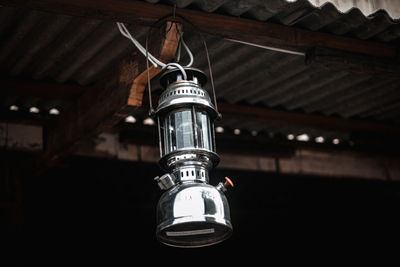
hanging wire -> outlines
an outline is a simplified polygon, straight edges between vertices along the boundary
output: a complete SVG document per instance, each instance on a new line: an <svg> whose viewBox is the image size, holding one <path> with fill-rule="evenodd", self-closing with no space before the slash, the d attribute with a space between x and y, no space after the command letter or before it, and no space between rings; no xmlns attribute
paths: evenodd
<svg viewBox="0 0 400 267"><path fill-rule="evenodd" d="M180 61L181 53L181 43L179 40L177 51L177 53L175 57L176 62L179 62Z"/></svg>
<svg viewBox="0 0 400 267"><path fill-rule="evenodd" d="M149 116L152 118L155 112L152 104L151 87L151 83L149 65L149 60L148 43L148 38L146 38L145 46L146 50L146 64L147 78L147 82L149 101L149 107L150 105L149 112Z"/></svg>
<svg viewBox="0 0 400 267"><path fill-rule="evenodd" d="M184 72L183 67L178 64L180 66L177 66L177 63L171 64L173 63L164 63L159 60L146 50L130 33L129 31L123 23L117 22L117 25L122 35L131 40L132 42L136 47L144 56L148 57L149 61L153 64L153 66L157 68L170 69L176 68L180 69L183 73L183 76L187 76ZM180 38L182 40L182 44L184 48L187 52L190 58L190 62L184 67L191 67L194 61L193 56L189 48L186 44L183 39L183 33L182 31ZM149 34L147 34L146 39L147 42Z"/></svg>
<svg viewBox="0 0 400 267"><path fill-rule="evenodd" d="M222 115L219 113L218 108L216 97L214 82L211 65L208 49L205 39L202 35L201 35L203 42L206 54L206 56L208 64L210 79L213 94L214 104L216 109L217 115L218 113L218 118L221 119Z"/></svg>
<svg viewBox="0 0 400 267"><path fill-rule="evenodd" d="M194 62L194 58L192 53L190 49L185 42L183 38L183 32L180 33L180 38L176 58L176 62L170 63L164 63L159 60L152 55L148 50L148 40L152 26L147 33L146 38L145 48L131 35L129 31L123 23L117 22L118 28L122 35L131 40L132 42L137 48L146 58L147 78L149 94L149 101L150 109L149 114L153 116L154 112L152 103L151 90L150 78L149 61L155 68L170 69L179 69L182 73L183 79L187 80L187 76L186 72L183 68L191 67ZM174 18L178 17L187 23L193 28L194 28L201 38L205 49L209 72L214 102L215 107L218 114L218 118L221 118L221 115L218 110L215 88L211 65L208 48L204 37L201 32L196 26L183 16L176 14L176 6L175 4L172 14ZM178 63L180 61L181 53L181 49L182 45L189 57L189 63L183 67L182 65ZM169 15L162 18L152 25L153 26L161 22L166 20L171 15ZM180 32L175 22L174 23L178 33ZM168 30L168 31L172 28L172 24Z"/></svg>
<svg viewBox="0 0 400 267"><path fill-rule="evenodd" d="M188 46L186 44L183 38L183 34L184 34L183 32L181 33L180 42L183 46L183 47L186 51L190 59L189 63L185 66L187 67L191 67L192 66L194 62L194 58L192 53Z"/></svg>
<svg viewBox="0 0 400 267"><path fill-rule="evenodd" d="M152 104L150 76L149 61L155 68L170 69L179 69L182 73L183 79L187 80L187 74L183 67L178 63L164 63L159 60L151 54L148 50L148 39L151 31L151 27L146 36L145 48L133 37L127 28L123 23L117 22L118 29L122 35L132 41L132 42L136 47L146 58L147 82L149 94L149 103L150 107L149 114L152 115L154 114L154 109ZM194 62L194 58L192 53L189 48L184 41L183 36L183 32L180 32L179 46L183 46L189 56L190 60L188 64L184 67L191 67ZM175 22L167 29L168 33L174 25L177 30L179 29L178 28ZM179 32L177 31L177 35ZM179 57L180 59L180 52Z"/></svg>
<svg viewBox="0 0 400 267"><path fill-rule="evenodd" d="M180 18L195 30L195 32L199 34L203 43L206 54L210 78L210 81L212 89L214 104L218 115L218 119L221 119L222 117L221 113L219 113L218 108L215 90L214 80L213 77L211 63L209 55L208 47L207 46L206 41L202 33L198 27L194 25L191 21L184 17L178 14L175 16ZM183 40L184 49L185 48L186 49L185 45L186 45ZM190 52L189 57L191 53L192 52Z"/></svg>

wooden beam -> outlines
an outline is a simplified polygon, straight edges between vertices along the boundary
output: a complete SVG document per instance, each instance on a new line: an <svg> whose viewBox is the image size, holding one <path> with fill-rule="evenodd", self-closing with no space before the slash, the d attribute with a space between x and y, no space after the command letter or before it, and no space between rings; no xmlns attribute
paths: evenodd
<svg viewBox="0 0 400 267"><path fill-rule="evenodd" d="M176 8L176 14L186 18L201 30L210 34L241 41L250 42L259 45L268 46L298 52L305 52L311 48L317 46L364 54L379 57L383 57L394 58L398 56L397 47L393 45L370 41L361 40L327 33L322 33L276 24L204 12L187 9ZM149 25L166 16L171 15L174 7L158 4L155 5L140 1L126 0L82 0L78 1L62 0L0 0L0 4L7 6L32 9L74 16L79 16L88 18L124 22L138 24Z"/></svg>
<svg viewBox="0 0 400 267"><path fill-rule="evenodd" d="M357 178L391 180L400 181L400 158L398 154L392 155L384 153L375 154L368 151L361 151L348 147L334 147L327 144L312 145L312 143L292 143L276 140L270 140L266 142L258 137L235 136L227 140L225 134L217 134L217 152L221 159L218 168L237 170L239 169L246 170L268 172L278 171L283 174L316 175L341 178ZM118 159L126 161L159 162L159 150L154 129L144 131L143 127L138 127L138 129L126 131L119 133L103 133L92 143L87 143L79 148L74 154L87 157ZM25 141L32 139L32 133L25 137L17 136L20 130L9 135L15 141L20 141L23 147L12 145L6 146L2 156L7 159L17 151L35 152L35 148ZM42 146L40 137L35 145ZM29 159L24 159L24 164L29 166ZM257 139L261 141L256 147ZM14 126L27 127L24 125L16 125ZM16 154L20 158L21 154ZM2 205L7 207L6 203Z"/></svg>
<svg viewBox="0 0 400 267"><path fill-rule="evenodd" d="M277 171L282 174L303 175L311 176L318 175L327 177L375 179L384 180L400 180L400 160L399 156L392 156L356 151L352 148L333 149L331 146L321 147L315 147L305 144L302 146L285 144L281 142L267 143L261 144L257 147L254 146L254 141L244 140L242 136L236 136L227 143L225 147L220 147L221 140L217 140L217 151L221 159L217 168L273 172ZM97 148L89 148L85 151L80 152L84 155L101 157L120 158L126 160L149 162L158 162L159 158L159 149L157 144L151 144L137 138L138 131L131 131L137 135L130 139L126 136L122 138L116 134L105 133L98 141L102 143L101 150ZM235 150L225 148L233 147L243 143L243 146L235 148ZM246 144L253 144L253 147L244 146ZM218 136L223 140L223 134ZM148 134L143 138L150 138ZM133 155L127 159L126 155ZM154 135L153 141L157 138Z"/></svg>
<svg viewBox="0 0 400 267"><path fill-rule="evenodd" d="M267 123L271 123L279 125L285 125L296 126L300 128L306 128L319 129L329 131L349 133L368 133L374 135L380 135L392 137L400 135L400 126L361 120L350 119L313 114L285 111L262 107L246 105L222 103L218 103L218 109L223 117L229 117L240 118L246 121L257 121ZM153 94L152 102L157 104L159 96ZM143 103L144 107L148 105L148 101L146 97Z"/></svg>
<svg viewBox="0 0 400 267"><path fill-rule="evenodd" d="M272 123L302 127L306 127L325 130L345 132L349 133L354 132L362 132L375 134L392 135L400 135L400 127L395 125L383 124L369 121L349 119L319 115L294 112L277 110L261 107L222 103L218 103L219 110L224 116L230 116L251 121L258 121L268 123ZM90 88L74 85L64 85L32 81L32 88L28 80L23 82L6 80L6 84L21 94L17 95L24 97L34 95L39 98L43 93L48 99L68 101L70 97L68 91L72 91L77 94L90 90ZM127 104L127 107L148 106L148 102L147 95L140 97L144 89L146 78L146 72L142 72L134 79L133 84L135 84L130 91ZM117 121L129 113L120 111ZM40 94L35 93L36 86L41 86L41 90ZM158 95L153 95L153 104L158 102ZM0 80L1 86L4 82Z"/></svg>
<svg viewBox="0 0 400 267"><path fill-rule="evenodd" d="M367 75L373 75L388 79L400 79L400 64L392 60L370 56L363 55L356 53L351 53L338 50L320 47L316 47L309 50L306 55L306 64L321 67L321 66L332 70L345 71Z"/></svg>
<svg viewBox="0 0 400 267"><path fill-rule="evenodd" d="M341 118L310 114L291 112L270 109L259 107L222 103L218 104L218 108L222 115L233 116L236 118L243 118L243 119L260 121L268 123L274 123L282 125L290 125L302 127L306 127L326 130L331 131L337 131L350 133L353 132L365 132L388 135L400 135L400 126L383 124L359 120Z"/></svg>
<svg viewBox="0 0 400 267"><path fill-rule="evenodd" d="M66 84L58 84L39 81L29 80L20 80L14 79L4 78L0 79L0 83L2 88L0 91L0 96L19 96L31 98L38 98L50 100L61 99L66 102L75 100L83 93L86 88L82 86Z"/></svg>
<svg viewBox="0 0 400 267"><path fill-rule="evenodd" d="M182 24L175 24L177 27L170 28L165 39L163 40L163 44L160 49L158 53L158 59L163 62L169 62L175 55L180 36L178 32L182 31ZM143 71L134 79L130 94L128 101L128 105L131 106L138 107L142 106L142 102L144 91L147 85L148 79L147 75L147 71ZM150 62L149 73L151 79L155 76L163 70L159 68L155 68ZM171 22L169 22L167 27L170 27Z"/></svg>
<svg viewBox="0 0 400 267"><path fill-rule="evenodd" d="M138 52L126 59L118 66L114 68L114 72L94 86L86 89L82 95L78 98L73 107L63 112L53 125L49 125L46 132L45 145L45 154L44 161L55 160L74 149L75 145L79 144L80 141L93 136L113 126L137 107L141 105L143 94L146 84L143 77L146 77L146 66L145 57ZM179 40L178 27L171 27L172 22L168 22L157 30L153 30L153 34L149 39L149 49L153 55L164 60L171 60L175 54ZM158 73L161 69L151 69L151 78Z"/></svg>

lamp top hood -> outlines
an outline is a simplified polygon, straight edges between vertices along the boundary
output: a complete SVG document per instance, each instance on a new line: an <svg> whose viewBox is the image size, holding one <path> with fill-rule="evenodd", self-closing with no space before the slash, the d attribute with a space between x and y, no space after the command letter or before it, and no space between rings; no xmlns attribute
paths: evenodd
<svg viewBox="0 0 400 267"><path fill-rule="evenodd" d="M187 81L192 81L198 84L202 87L207 83L207 78L206 74L202 71L196 68L189 67L185 67L184 69L187 75ZM172 69L166 71L161 75L160 79L160 83L163 88L167 88L167 86L182 79L182 74L180 70L178 69Z"/></svg>

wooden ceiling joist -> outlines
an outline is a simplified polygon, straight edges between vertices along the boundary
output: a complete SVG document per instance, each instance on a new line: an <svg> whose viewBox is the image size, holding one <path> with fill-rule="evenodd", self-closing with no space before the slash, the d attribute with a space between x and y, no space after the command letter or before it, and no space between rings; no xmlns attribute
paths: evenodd
<svg viewBox="0 0 400 267"><path fill-rule="evenodd" d="M300 52L305 53L310 49L318 46L377 57L394 58L398 56L397 47L393 45L347 37L326 33L316 32L277 24L246 19L235 17L203 12L194 10L176 8L175 13L177 15L176 20L179 20L179 15L185 17L202 31L218 36L275 48L284 49L295 52ZM152 4L140 1L126 0L82 0L78 1L62 0L0 0L1 5L21 8L25 8L75 16L85 17L91 19L96 19L122 22L145 25L150 25L161 18L172 14L174 7L158 4Z"/></svg>

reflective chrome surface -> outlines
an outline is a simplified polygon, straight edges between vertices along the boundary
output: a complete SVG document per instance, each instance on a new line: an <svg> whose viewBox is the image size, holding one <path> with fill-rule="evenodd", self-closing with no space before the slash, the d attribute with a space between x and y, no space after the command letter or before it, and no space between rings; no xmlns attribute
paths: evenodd
<svg viewBox="0 0 400 267"><path fill-rule="evenodd" d="M214 152L201 149L182 149L166 155L159 160L159 164L164 170L168 171L173 169L177 166L190 165L200 165L208 169L213 168L217 166L220 160L218 155Z"/></svg>
<svg viewBox="0 0 400 267"><path fill-rule="evenodd" d="M185 71L187 75L187 80L192 81L196 83L201 87L205 85L207 81L207 75L202 71L196 68L190 67L184 67ZM171 69L164 72L161 76L160 82L161 86L165 88L174 83L177 81L181 81L182 79L182 75L180 71L180 70L175 69Z"/></svg>
<svg viewBox="0 0 400 267"><path fill-rule="evenodd" d="M192 182L184 182L165 192L160 199L157 208L157 220L158 226L156 231L157 237L161 242L171 246L182 247L199 247L211 245L221 242L229 237L232 232L232 228L228 203L224 194L213 186L204 183Z"/></svg>
<svg viewBox="0 0 400 267"><path fill-rule="evenodd" d="M172 152L183 149L202 149L211 151L215 151L215 144L213 136L213 124L210 120L209 114L203 110L199 110L199 108L191 107L184 108L175 109L165 114L160 118L158 120L160 124L159 131L162 140L161 144L161 157Z"/></svg>
<svg viewBox="0 0 400 267"><path fill-rule="evenodd" d="M183 107L189 107L196 106L200 107L208 112L212 119L215 119L218 115L207 91L201 87L206 83L207 79L206 75L200 70L193 68L184 68L188 76L188 80L182 80L178 78L180 75L180 70L171 70L164 73L160 79L161 84L166 90L161 94L156 112L158 114L170 111L171 109L175 109Z"/></svg>
<svg viewBox="0 0 400 267"><path fill-rule="evenodd" d="M176 184L175 181L176 179L174 175L172 174L166 173L168 174L165 174L160 177L158 176L153 179L157 182L157 183L161 190L167 190L171 188Z"/></svg>
<svg viewBox="0 0 400 267"><path fill-rule="evenodd" d="M183 82L180 71L174 70L168 71L161 77L161 83L166 90L161 94L156 112L160 142L160 156L159 165L168 173L160 177L155 178L160 188L167 191L162 195L157 206L157 227L156 234L158 239L167 245L179 247L201 247L218 243L228 238L232 232L228 202L224 194L226 187L221 184L216 187L209 185L209 171L218 164L219 158L216 152L214 122L218 114L207 92L201 88L206 82L206 75L197 69L185 69L188 79Z"/></svg>
<svg viewBox="0 0 400 267"><path fill-rule="evenodd" d="M178 108L190 105L194 105L201 106L209 111L212 117L216 117L217 113L211 101L209 94L204 90L196 83L192 81L181 81L176 83L169 86L168 89L161 94L158 107L156 112L167 112L172 108Z"/></svg>

